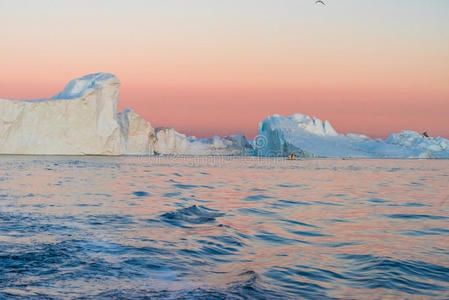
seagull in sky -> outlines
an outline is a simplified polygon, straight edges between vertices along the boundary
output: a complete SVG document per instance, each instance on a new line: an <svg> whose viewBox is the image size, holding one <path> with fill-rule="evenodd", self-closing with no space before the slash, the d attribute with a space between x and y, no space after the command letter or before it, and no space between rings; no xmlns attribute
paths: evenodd
<svg viewBox="0 0 449 300"><path fill-rule="evenodd" d="M316 4L321 3L322 5L326 5L322 0L318 0L314 3Z"/></svg>

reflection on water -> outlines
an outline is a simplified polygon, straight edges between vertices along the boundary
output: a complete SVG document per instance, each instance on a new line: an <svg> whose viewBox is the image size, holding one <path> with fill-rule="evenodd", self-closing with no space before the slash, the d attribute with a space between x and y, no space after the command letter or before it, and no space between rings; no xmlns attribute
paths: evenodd
<svg viewBox="0 0 449 300"><path fill-rule="evenodd" d="M415 298L430 297L444 299L449 297L449 160L321 160L287 161L253 158L194 158L82 157L49 157L1 156L0 164L0 298L60 299L119 298L245 299L350 298L359 299L388 297Z"/></svg>

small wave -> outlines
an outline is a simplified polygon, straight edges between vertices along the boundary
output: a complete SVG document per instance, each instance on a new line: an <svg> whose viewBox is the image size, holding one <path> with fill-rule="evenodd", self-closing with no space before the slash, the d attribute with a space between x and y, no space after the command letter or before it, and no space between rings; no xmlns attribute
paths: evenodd
<svg viewBox="0 0 449 300"><path fill-rule="evenodd" d="M401 206L412 207L426 207L430 206L430 205L422 203L411 202L407 202L409 203L405 203L405 204Z"/></svg>
<svg viewBox="0 0 449 300"><path fill-rule="evenodd" d="M198 206L194 205L189 207L180 209L172 212L165 213L161 215L162 220L175 225L181 225L178 223L183 222L191 224L202 224L215 221L217 217L220 217L226 215L223 213L221 213L215 210L210 209L203 206Z"/></svg>
<svg viewBox="0 0 449 300"><path fill-rule="evenodd" d="M277 282L279 286L283 290L288 291L290 295L289 299L294 296L297 300L298 298L315 299L329 299L326 294L326 288L315 281L328 282L340 277L340 275L326 270L315 268L311 268L304 266L298 266L295 268L277 266L270 269L263 275Z"/></svg>
<svg viewBox="0 0 449 300"><path fill-rule="evenodd" d="M86 223L92 225L96 225L96 226L100 225L107 226L120 226L132 224L136 223L133 220L133 216L129 215L116 215L112 214L114 215L87 215L86 218Z"/></svg>
<svg viewBox="0 0 449 300"><path fill-rule="evenodd" d="M444 228L422 228L424 229L416 230L411 230L402 232L403 235L412 236L417 236L436 235L449 235L449 230Z"/></svg>
<svg viewBox="0 0 449 300"><path fill-rule="evenodd" d="M149 193L145 191L134 191L132 194L138 197L145 197L150 196L150 193Z"/></svg>
<svg viewBox="0 0 449 300"><path fill-rule="evenodd" d="M397 260L387 257L383 257L366 254L344 254L338 256L345 261L352 261L347 265L352 266L352 270L345 273L346 279L357 287L370 289L381 288L396 290L411 294L431 295L435 295L434 291L447 291L448 289L437 282L447 283L447 274L449 274L449 268L421 261L411 261Z"/></svg>
<svg viewBox="0 0 449 300"><path fill-rule="evenodd" d="M174 184L173 187L183 189L193 189L198 187L197 185L181 184Z"/></svg>
<svg viewBox="0 0 449 300"><path fill-rule="evenodd" d="M225 295L224 299L286 299L290 298L286 294L278 292L273 287L269 287L264 286L259 276L254 270L249 270L241 273L237 276L238 280L229 284L228 283L228 288L224 291Z"/></svg>
<svg viewBox="0 0 449 300"><path fill-rule="evenodd" d="M340 193L331 193L326 195L325 194L324 198L343 198L347 196L346 194Z"/></svg>
<svg viewBox="0 0 449 300"><path fill-rule="evenodd" d="M289 204L298 205L303 205L308 206L313 204L309 202L308 202L292 200L279 200L279 202L289 205Z"/></svg>
<svg viewBox="0 0 449 300"><path fill-rule="evenodd" d="M393 203L388 205L388 206L395 207L431 207L432 205L422 203L412 202L406 202L408 203L398 204L393 204Z"/></svg>
<svg viewBox="0 0 449 300"><path fill-rule="evenodd" d="M294 230L290 230L288 231L296 235L311 237L321 237L330 236L330 235L314 231L302 231Z"/></svg>
<svg viewBox="0 0 449 300"><path fill-rule="evenodd" d="M336 243L319 243L315 244L321 246L319 247L337 248L345 247L350 246L360 245L363 243L361 242L338 242Z"/></svg>
<svg viewBox="0 0 449 300"><path fill-rule="evenodd" d="M181 195L181 193L179 192L167 192L169 193L165 193L161 196L168 198L171 198L176 197Z"/></svg>
<svg viewBox="0 0 449 300"><path fill-rule="evenodd" d="M269 243L288 245L293 244L298 242L305 243L305 242L294 239L287 238L273 233L262 230L258 232L260 233L254 235L254 237L255 237Z"/></svg>
<svg viewBox="0 0 449 300"><path fill-rule="evenodd" d="M303 226L316 228L320 228L319 227L314 225L298 221L289 219L282 219L280 220L291 224Z"/></svg>
<svg viewBox="0 0 449 300"><path fill-rule="evenodd" d="M238 211L246 215L248 214L263 215L269 215L274 216L277 214L274 212L262 209L250 208L241 208L243 209L239 209Z"/></svg>
<svg viewBox="0 0 449 300"><path fill-rule="evenodd" d="M390 214L388 215L384 215L387 217L397 219L429 219L434 220L447 219L447 217L443 216L432 215L420 214Z"/></svg>
<svg viewBox="0 0 449 300"><path fill-rule="evenodd" d="M201 244L205 244L201 247L200 253L207 256L207 257L216 256L221 256L232 255L238 252L238 249L233 247L225 246L220 243L216 243L209 241L200 240L197 242ZM219 259L219 261L223 262L223 259ZM228 261L231 262L231 260Z"/></svg>
<svg viewBox="0 0 449 300"><path fill-rule="evenodd" d="M272 197L261 194L257 194L259 195L254 195L248 196L245 198L243 199L246 201L255 201L260 200L269 199Z"/></svg>
<svg viewBox="0 0 449 300"><path fill-rule="evenodd" d="M241 274L242 281L234 282L226 287L204 288L194 288L178 290L162 290L158 291L153 289L146 288L124 289L118 289L110 290L97 294L81 297L76 299L130 299L177 299L181 300L192 299L212 299L210 300L227 299L243 300L246 299L258 299L262 300L269 299L296 299L291 294L290 296L280 293L274 292L261 284L256 276L252 277L249 275ZM247 274L252 274L250 270ZM248 279L244 280L246 275Z"/></svg>
<svg viewBox="0 0 449 300"><path fill-rule="evenodd" d="M60 233L67 230L74 230L74 228L68 226L60 223L56 224L50 223L48 219L43 219L38 217L30 214L4 213L0 212L0 234L6 234L17 237L20 236L29 236L40 233L45 232L56 232Z"/></svg>
<svg viewBox="0 0 449 300"><path fill-rule="evenodd" d="M368 199L369 202L376 203L386 203L391 201L389 201L384 199L378 198L372 198Z"/></svg>
<svg viewBox="0 0 449 300"><path fill-rule="evenodd" d="M228 235L222 235L220 236L209 236L209 238L216 240L225 244L226 244L238 247L242 247L246 245L240 238Z"/></svg>
<svg viewBox="0 0 449 300"><path fill-rule="evenodd" d="M313 203L327 206L344 206L341 204L328 202L322 201L316 201Z"/></svg>
<svg viewBox="0 0 449 300"><path fill-rule="evenodd" d="M1 280L3 276L7 276L11 281L15 280L20 281L22 277L26 275L37 276L44 274L50 268L58 266L68 265L75 259L74 255L80 251L80 248L76 246L76 243L72 241L65 241L60 243L50 244L39 244L31 246L18 246L8 249L0 254L0 269L9 271L9 276L6 274L0 275Z"/></svg>
<svg viewBox="0 0 449 300"><path fill-rule="evenodd" d="M281 188L297 188L308 189L309 187L308 185L300 184L278 184L277 186Z"/></svg>

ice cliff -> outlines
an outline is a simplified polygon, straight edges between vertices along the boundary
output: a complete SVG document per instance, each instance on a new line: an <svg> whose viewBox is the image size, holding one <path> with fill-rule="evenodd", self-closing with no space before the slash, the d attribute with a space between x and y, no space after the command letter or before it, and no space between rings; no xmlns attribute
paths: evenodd
<svg viewBox="0 0 449 300"><path fill-rule="evenodd" d="M85 76L71 81L62 92L49 99L30 101L0 99L0 154L54 154L77 155L117 155L121 154L120 141L120 129L116 119L117 106L120 82L113 74L99 73Z"/></svg>
<svg viewBox="0 0 449 300"><path fill-rule="evenodd" d="M413 131L404 131L398 134L392 134L386 139L372 139L364 135L356 134L338 134L328 121L323 122L318 119L299 114L295 114L287 117L276 115L268 117L259 124L258 135L254 143L257 155L264 156L286 156L292 152L301 157L356 157L379 158L449 158L449 141L440 137L426 137Z"/></svg>
<svg viewBox="0 0 449 300"><path fill-rule="evenodd" d="M117 118L120 126L121 138L120 142L121 144L121 153L131 155L153 154L156 140L155 132L151 124L128 108L118 114Z"/></svg>
<svg viewBox="0 0 449 300"><path fill-rule="evenodd" d="M252 147L242 135L238 135L221 138L217 137L210 139L199 139L181 134L170 128L155 130L150 123L129 108L117 114L117 108L120 82L114 75L106 73L96 73L72 80L66 86L63 91L48 99L32 100L14 100L0 99L0 154L36 154L59 155L144 155L167 154L190 155L241 155L252 153Z"/></svg>

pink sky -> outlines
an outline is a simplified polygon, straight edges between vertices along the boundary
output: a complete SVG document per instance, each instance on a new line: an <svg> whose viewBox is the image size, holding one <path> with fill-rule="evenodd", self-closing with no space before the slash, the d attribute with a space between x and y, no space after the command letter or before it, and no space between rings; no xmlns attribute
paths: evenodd
<svg viewBox="0 0 449 300"><path fill-rule="evenodd" d="M118 1L91 4L87 1L41 1L38 6L32 1L19 0L0 4L1 71L0 76L0 97L24 99L49 97L60 91L70 79L94 72L111 72L118 76L122 83L119 108L130 107L156 126L171 126L182 132L199 136L223 135L242 132L250 138L256 134L258 121L273 113L285 114L302 113L329 120L339 133L355 132L380 138L403 129L427 131L432 135L449 136L449 21L445 13L449 8L448 2L435 0L431 5L426 1L366 1L364 5L354 0L330 1L326 7L316 7L312 1L257 1L225 1L219 4L208 1L192 0L198 6L188 6L182 1L175 1L178 5L163 4L159 1L131 1L133 9Z"/></svg>

